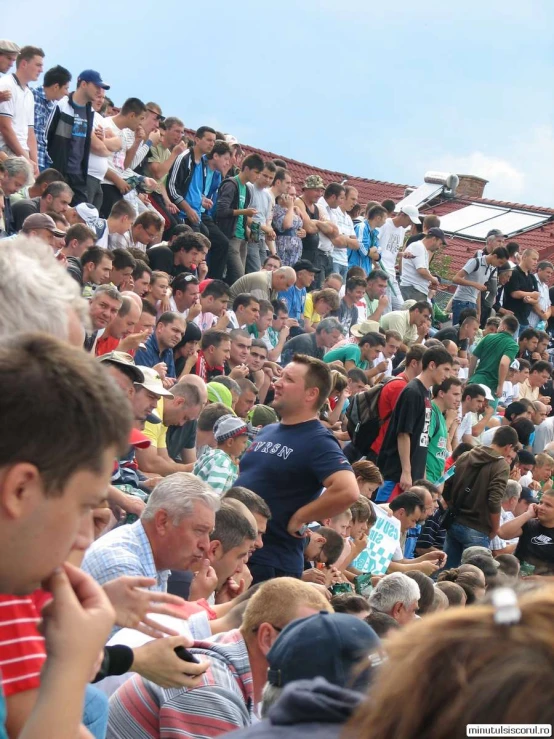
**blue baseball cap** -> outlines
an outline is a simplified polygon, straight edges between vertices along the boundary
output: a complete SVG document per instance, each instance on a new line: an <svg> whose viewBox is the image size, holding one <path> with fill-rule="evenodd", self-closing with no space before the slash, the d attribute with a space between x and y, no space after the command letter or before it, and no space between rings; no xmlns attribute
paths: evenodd
<svg viewBox="0 0 554 739"><path fill-rule="evenodd" d="M84 81L88 83L92 83L106 90L110 90L110 85L109 85L103 81L100 74L96 70L87 69L82 72L78 77L78 82Z"/></svg>
<svg viewBox="0 0 554 739"><path fill-rule="evenodd" d="M364 621L352 615L322 611L312 616L296 620L287 625L279 635L267 655L268 667L267 681L277 687L283 687L294 681L322 677L332 684L357 690L365 691L370 680L366 669L354 685L350 685L353 669L365 659L370 668L369 656L380 649L381 642L372 628Z"/></svg>

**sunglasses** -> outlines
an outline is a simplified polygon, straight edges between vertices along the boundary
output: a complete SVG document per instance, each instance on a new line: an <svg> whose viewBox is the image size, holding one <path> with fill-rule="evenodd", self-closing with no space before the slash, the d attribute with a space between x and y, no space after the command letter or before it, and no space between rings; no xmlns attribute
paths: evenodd
<svg viewBox="0 0 554 739"><path fill-rule="evenodd" d="M164 116L160 114L156 111L146 107L146 111L156 116L156 120L162 122L165 120L165 116Z"/></svg>

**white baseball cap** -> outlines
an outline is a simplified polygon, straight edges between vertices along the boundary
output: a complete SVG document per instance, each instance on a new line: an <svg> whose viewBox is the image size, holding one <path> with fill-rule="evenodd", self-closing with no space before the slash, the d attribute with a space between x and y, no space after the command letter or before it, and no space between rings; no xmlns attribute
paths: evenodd
<svg viewBox="0 0 554 739"><path fill-rule="evenodd" d="M400 213L406 214L414 224L420 224L421 222L419 216L419 212L416 206L409 205L403 205L400 209Z"/></svg>
<svg viewBox="0 0 554 739"><path fill-rule="evenodd" d="M489 401L493 401L494 399L492 395L491 391L486 385L479 383L479 385L485 394L486 399Z"/></svg>
<svg viewBox="0 0 554 739"><path fill-rule="evenodd" d="M143 387L155 395L166 397L174 397L172 393L167 390L163 385L161 377L155 369L144 366L139 366L139 368L142 372L144 377L144 381L135 383Z"/></svg>

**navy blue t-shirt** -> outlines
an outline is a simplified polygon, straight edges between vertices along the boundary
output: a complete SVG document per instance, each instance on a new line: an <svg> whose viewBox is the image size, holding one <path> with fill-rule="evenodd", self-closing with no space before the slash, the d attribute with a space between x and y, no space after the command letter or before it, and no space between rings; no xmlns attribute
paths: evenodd
<svg viewBox="0 0 554 739"><path fill-rule="evenodd" d="M324 480L337 471L352 471L336 439L317 419L294 425L273 424L266 427L260 432L241 460L239 476L234 484L253 490L265 500L271 511L272 516L263 539L264 547L252 554L251 563L272 567L301 576L303 568L303 540L290 536L287 531L289 520L295 512L318 497L322 489Z"/></svg>

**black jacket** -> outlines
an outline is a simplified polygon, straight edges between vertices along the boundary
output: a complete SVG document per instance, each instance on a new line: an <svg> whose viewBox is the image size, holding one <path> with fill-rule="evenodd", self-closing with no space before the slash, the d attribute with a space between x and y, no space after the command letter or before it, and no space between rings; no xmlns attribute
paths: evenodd
<svg viewBox="0 0 554 739"><path fill-rule="evenodd" d="M195 162L193 149L187 149L177 157L170 169L167 178L167 191L170 199L177 207L185 199L196 167L201 165Z"/></svg>
<svg viewBox="0 0 554 739"><path fill-rule="evenodd" d="M52 167L58 170L63 175L67 175L67 166L75 114L73 103L73 92L68 97L61 100L54 108L46 125L46 137L48 153L52 160ZM85 107L87 122L87 130L85 142L85 149L81 167L83 178L87 176L91 140L94 122L94 112L90 102Z"/></svg>
<svg viewBox="0 0 554 739"><path fill-rule="evenodd" d="M218 196L215 217L215 221L220 229L229 239L233 238L239 216L233 215L233 211L239 208L239 189L235 177L223 180L220 186ZM244 208L248 208L251 200L250 188L246 187L246 196Z"/></svg>

